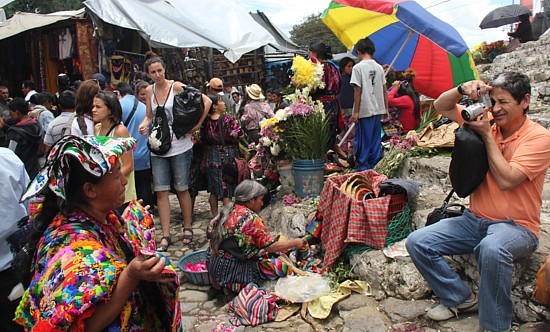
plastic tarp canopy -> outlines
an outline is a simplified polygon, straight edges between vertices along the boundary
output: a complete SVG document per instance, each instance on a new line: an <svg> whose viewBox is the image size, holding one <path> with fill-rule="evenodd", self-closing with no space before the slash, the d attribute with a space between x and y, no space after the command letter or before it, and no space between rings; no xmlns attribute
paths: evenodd
<svg viewBox="0 0 550 332"><path fill-rule="evenodd" d="M25 31L49 25L60 21L83 16L85 12L83 8L82 10L57 12L48 14L39 14L19 12L15 13L10 19L4 22L0 23L0 40L14 36Z"/></svg>
<svg viewBox="0 0 550 332"><path fill-rule="evenodd" d="M307 54L307 50L305 48L301 48L288 38L278 27L274 25L264 13L258 10L256 13L251 12L249 13L255 21L268 31L275 39L277 43L276 45L271 44L271 46L281 51L294 53Z"/></svg>
<svg viewBox="0 0 550 332"><path fill-rule="evenodd" d="M276 44L275 38L252 18L245 9L240 7L232 1L223 0L88 0L83 3L90 11L105 22L118 26L138 31L143 38L153 47L159 48L210 47L220 50L229 61L235 62L244 54L268 44Z"/></svg>
<svg viewBox="0 0 550 332"><path fill-rule="evenodd" d="M3 7L8 4L14 1L15 0L0 0L0 7Z"/></svg>

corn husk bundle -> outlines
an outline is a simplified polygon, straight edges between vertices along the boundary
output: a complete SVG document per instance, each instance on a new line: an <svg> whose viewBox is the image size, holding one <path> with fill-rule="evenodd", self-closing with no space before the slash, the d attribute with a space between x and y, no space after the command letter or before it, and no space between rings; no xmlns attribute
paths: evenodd
<svg viewBox="0 0 550 332"><path fill-rule="evenodd" d="M358 200L362 200L375 197L373 191L372 185L368 179L360 175L355 174L351 176L341 184L340 189L342 191L351 197Z"/></svg>

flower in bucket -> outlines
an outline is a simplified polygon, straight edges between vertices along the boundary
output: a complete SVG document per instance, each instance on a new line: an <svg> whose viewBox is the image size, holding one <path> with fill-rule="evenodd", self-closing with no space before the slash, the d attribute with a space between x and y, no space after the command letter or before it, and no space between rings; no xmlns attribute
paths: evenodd
<svg viewBox="0 0 550 332"><path fill-rule="evenodd" d="M313 102L308 94L309 90L305 88L302 90L297 90L297 93L288 97L292 104L284 109L276 112L275 117L266 120L261 124L259 145L257 147L257 151L259 155L266 156L275 161L290 159L318 159L323 157L328 148L328 144L330 137L330 131L329 124L325 116L322 103L317 101Z"/></svg>
<svg viewBox="0 0 550 332"><path fill-rule="evenodd" d="M306 94L299 95L297 92L297 101L287 108L289 116L285 123L285 141L289 156L293 159L306 159L310 160L323 158L328 148L330 137L330 126L328 120L325 116L323 105L318 101L312 102L310 97Z"/></svg>

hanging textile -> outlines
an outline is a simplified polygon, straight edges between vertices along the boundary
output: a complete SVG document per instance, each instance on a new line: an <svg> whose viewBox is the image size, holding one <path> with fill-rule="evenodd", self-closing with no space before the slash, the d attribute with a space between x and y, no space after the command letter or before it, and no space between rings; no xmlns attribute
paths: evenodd
<svg viewBox="0 0 550 332"><path fill-rule="evenodd" d="M130 83L131 62L123 56L119 55L112 55L110 61L111 83L113 86L120 82L125 82Z"/></svg>
<svg viewBox="0 0 550 332"><path fill-rule="evenodd" d="M58 41L59 39L59 59L63 60L71 57L73 48L73 39L70 31L68 28L64 28L60 30Z"/></svg>
<svg viewBox="0 0 550 332"><path fill-rule="evenodd" d="M95 38L90 38L93 34L92 22L88 21L77 20L76 25L77 35L76 40L78 52L78 57L80 60L80 64L83 77L85 79L91 78L92 75L97 72L98 55L97 42Z"/></svg>

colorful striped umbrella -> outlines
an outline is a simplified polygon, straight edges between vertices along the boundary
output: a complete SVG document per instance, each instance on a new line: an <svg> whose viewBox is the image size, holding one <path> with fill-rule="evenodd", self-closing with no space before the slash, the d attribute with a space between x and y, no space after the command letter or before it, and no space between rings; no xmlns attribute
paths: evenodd
<svg viewBox="0 0 550 332"><path fill-rule="evenodd" d="M374 58L379 64L387 64L399 71L403 71L411 68L417 73L413 84L420 93L435 99L443 92L463 82L478 78L478 74L471 53L462 37L452 26L440 20L428 12L424 8L414 1L392 0L333 0L321 16L322 20L334 33L345 46L350 48L359 40L367 36L374 42L376 50Z"/></svg>

